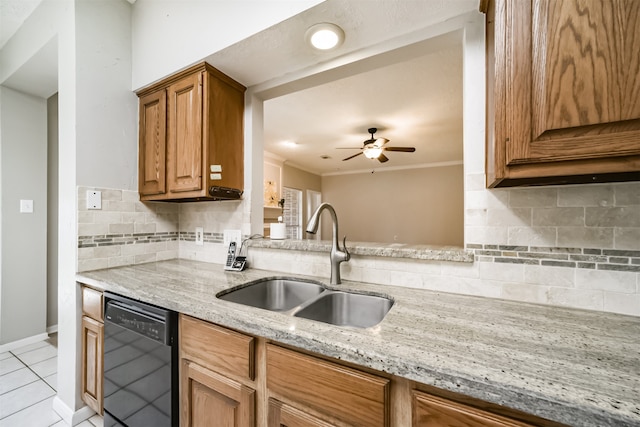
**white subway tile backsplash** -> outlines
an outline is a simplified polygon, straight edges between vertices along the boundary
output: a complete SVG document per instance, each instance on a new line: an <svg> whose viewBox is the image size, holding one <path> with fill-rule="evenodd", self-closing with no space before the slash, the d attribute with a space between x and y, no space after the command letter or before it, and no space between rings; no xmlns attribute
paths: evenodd
<svg viewBox="0 0 640 427"><path fill-rule="evenodd" d="M585 223L585 210L581 207L557 207L553 208L534 208L532 211L532 224L534 227L541 226L562 227L567 226L584 227Z"/></svg>
<svg viewBox="0 0 640 427"><path fill-rule="evenodd" d="M616 249L620 249L639 250L640 242L640 228L632 228L614 228L614 243L613 247Z"/></svg>
<svg viewBox="0 0 640 427"><path fill-rule="evenodd" d="M496 226L492 227L465 226L465 242L482 242L488 244L509 244L509 229L505 227L500 227Z"/></svg>
<svg viewBox="0 0 640 427"><path fill-rule="evenodd" d="M582 289L601 290L621 293L632 294L637 292L636 278L637 274L632 272L595 270L581 269L575 270L576 278L576 289Z"/></svg>
<svg viewBox="0 0 640 427"><path fill-rule="evenodd" d="M471 264L355 256L341 267L343 279L515 300L640 315L640 183L607 184L484 190L484 174L466 176L465 207L465 240L468 249L475 252L476 261ZM140 203L136 191L102 190L105 210L88 212L81 202L87 189L79 188L78 196L78 269L82 270L177 258L190 259L223 265L227 248L221 243L224 229L241 229L244 237L251 233L249 199L234 202L172 203ZM298 273L330 279L329 253L278 250L252 247L248 254L251 267L288 273ZM195 227L204 227L205 245L195 245Z"/></svg>
<svg viewBox="0 0 640 427"><path fill-rule="evenodd" d="M524 267L524 282L521 286L526 286L525 284L571 288L575 287L576 278L575 273L576 269L572 268L565 268L550 266L526 265Z"/></svg>
<svg viewBox="0 0 640 427"><path fill-rule="evenodd" d="M562 187L558 188L558 206L563 207L602 207L613 206L614 202L614 193L612 185L606 184L604 185L594 184L588 185Z"/></svg>
<svg viewBox="0 0 640 427"><path fill-rule="evenodd" d="M555 227L508 227L508 239L507 244L512 245L555 246L556 246L557 230Z"/></svg>
<svg viewBox="0 0 640 427"><path fill-rule="evenodd" d="M103 199L102 207L103 205L103 210L107 211L118 212L135 212L135 202L126 202L119 200L110 200L104 201Z"/></svg>
<svg viewBox="0 0 640 427"><path fill-rule="evenodd" d="M550 287L547 292L547 304L585 309L602 311L604 306L604 292L599 290L572 289L564 288Z"/></svg>
<svg viewBox="0 0 640 427"><path fill-rule="evenodd" d="M542 304L548 303L547 299L547 295L549 288L548 286L531 286L521 283L506 283L502 285L502 291L500 297L507 299L526 302Z"/></svg>
<svg viewBox="0 0 640 427"><path fill-rule="evenodd" d="M615 206L625 206L640 205L640 183L636 182L634 183L622 183L618 184L614 187L615 193Z"/></svg>
<svg viewBox="0 0 640 427"><path fill-rule="evenodd" d="M599 248L614 248L614 232L613 228L581 227L559 227L557 233L557 246L562 247L576 247Z"/></svg>
<svg viewBox="0 0 640 427"><path fill-rule="evenodd" d="M78 187L78 271L82 271L145 262L178 257L178 206L169 203L159 204L146 204L139 201L138 193L134 191ZM86 197L87 190L100 190L102 198L102 209L88 211L83 201ZM162 225L162 232L158 231L156 225L159 221Z"/></svg>
<svg viewBox="0 0 640 427"><path fill-rule="evenodd" d="M530 226L532 219L532 210L527 208L520 208L506 209L508 208L500 209L495 208L487 210L487 226L498 226L502 227L509 226Z"/></svg>
<svg viewBox="0 0 640 427"><path fill-rule="evenodd" d="M587 207L585 213L585 222L587 227L640 227L640 205L633 205L635 206L615 207Z"/></svg>
<svg viewBox="0 0 640 427"><path fill-rule="evenodd" d="M466 209L464 216L464 222L465 226L483 226L487 224L487 209Z"/></svg>
<svg viewBox="0 0 640 427"><path fill-rule="evenodd" d="M605 290L604 295L604 305L603 309L606 311L613 312L635 316L640 316L640 294L635 294L631 295L624 293L609 292Z"/></svg>
<svg viewBox="0 0 640 427"><path fill-rule="evenodd" d="M557 206L557 189L553 188L517 188L508 190L509 198L508 206L513 208L532 207L553 207Z"/></svg>
<svg viewBox="0 0 640 427"><path fill-rule="evenodd" d="M510 282L524 282L524 265L518 264L490 263L480 263L479 270L480 278L486 280L492 280Z"/></svg>

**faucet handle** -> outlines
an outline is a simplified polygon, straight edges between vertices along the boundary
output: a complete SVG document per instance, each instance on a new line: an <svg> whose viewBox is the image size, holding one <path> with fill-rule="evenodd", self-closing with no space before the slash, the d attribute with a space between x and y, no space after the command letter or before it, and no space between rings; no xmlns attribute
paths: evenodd
<svg viewBox="0 0 640 427"><path fill-rule="evenodd" d="M346 255L345 260L345 261L349 261L350 259L350 253L346 245L346 234L343 239L343 249Z"/></svg>

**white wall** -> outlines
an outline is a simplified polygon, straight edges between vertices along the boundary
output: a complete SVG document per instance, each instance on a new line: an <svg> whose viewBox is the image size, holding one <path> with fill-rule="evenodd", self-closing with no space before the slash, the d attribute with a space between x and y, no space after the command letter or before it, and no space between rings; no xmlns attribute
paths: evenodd
<svg viewBox="0 0 640 427"><path fill-rule="evenodd" d="M222 1L204 1L192 2L187 6L180 0L137 0L133 8L133 69L132 88L138 89L189 65L199 62L208 56L311 7L324 0L294 0L272 1L248 0Z"/></svg>
<svg viewBox="0 0 640 427"><path fill-rule="evenodd" d="M1 225L2 247L2 271L0 281L0 302L2 306L0 322L0 345L45 333L46 329L46 279L47 193L47 132L46 123L47 107L44 99L34 97L0 86L1 173L2 221ZM33 213L20 213L20 199L33 200Z"/></svg>
<svg viewBox="0 0 640 427"><path fill-rule="evenodd" d="M463 247L464 209L463 203L464 187L464 176L462 164L408 169L384 170L354 174L328 175L322 177L322 196L324 201L329 201L339 214L340 236L346 235L350 241L414 244ZM331 240L332 229L329 216L323 216L322 240Z"/></svg>
<svg viewBox="0 0 640 427"><path fill-rule="evenodd" d="M57 328L58 320L58 196L58 176L59 170L58 163L59 159L58 152L58 98L57 94L47 100L47 137L48 157L47 180L48 210L47 208L47 311L47 329Z"/></svg>
<svg viewBox="0 0 640 427"><path fill-rule="evenodd" d="M137 97L131 91L131 5L125 1L102 0L98 1L80 1L76 3L76 113L77 185L82 185L131 190L137 189Z"/></svg>

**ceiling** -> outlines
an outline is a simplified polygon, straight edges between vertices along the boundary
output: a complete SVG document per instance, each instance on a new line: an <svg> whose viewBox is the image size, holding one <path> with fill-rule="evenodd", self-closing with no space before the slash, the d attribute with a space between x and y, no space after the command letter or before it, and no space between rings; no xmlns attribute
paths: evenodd
<svg viewBox="0 0 640 427"><path fill-rule="evenodd" d="M342 173L354 171L429 165L462 161L462 47L460 38L438 42L431 52L355 75L269 100L264 103L264 130L265 150L304 170L320 174ZM359 152L364 140L371 138L367 132L369 127L376 127L378 131L375 136L390 140L385 146L408 146L417 148L414 153L385 152L389 160L384 164L361 155L347 161L343 159Z"/></svg>
<svg viewBox="0 0 640 427"><path fill-rule="evenodd" d="M22 24L33 11L43 0L0 0L0 49L4 46Z"/></svg>
<svg viewBox="0 0 640 427"><path fill-rule="evenodd" d="M289 164L317 174L330 174L455 163L462 163L462 31L444 33L429 30L466 13L478 11L478 0L327 0L293 17L212 55L206 59L211 64L262 95L264 100L264 150ZM388 146L411 146L417 148L415 153L388 152L389 161L383 164L360 156L348 161L341 160L359 151L338 149L346 147L361 147L370 127L379 128L376 136L390 139ZM304 35L307 28L321 21L338 24L345 32L345 44L329 52L314 51L305 42Z"/></svg>
<svg viewBox="0 0 640 427"><path fill-rule="evenodd" d="M260 92L265 102L264 144L266 150L296 166L318 174L345 173L352 171L430 165L462 161L462 55L461 32L429 37L429 30L458 16L477 10L478 0L327 0L299 14L205 58L210 63L250 88ZM368 127L378 127L376 136L390 139L388 146L411 146L417 148L415 153L388 152L389 161L383 164L360 156L345 162L340 160L359 151L338 149L346 147L360 147L369 136ZM50 76L40 74L53 68L40 66L36 59L52 57L56 43L51 42L18 73L3 83L29 93L35 82L57 82L57 66ZM344 45L329 52L315 51L305 44L304 35L307 28L318 22L332 22L344 29L346 35ZM0 0L1 43L5 43L42 0ZM46 89L34 94L46 97ZM295 146L284 145L283 141L295 142Z"/></svg>

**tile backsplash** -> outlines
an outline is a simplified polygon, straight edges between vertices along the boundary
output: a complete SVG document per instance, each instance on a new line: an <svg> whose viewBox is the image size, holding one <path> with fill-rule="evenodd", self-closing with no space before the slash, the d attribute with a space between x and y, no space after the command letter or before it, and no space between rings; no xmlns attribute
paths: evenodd
<svg viewBox="0 0 640 427"><path fill-rule="evenodd" d="M353 256L350 262L341 264L343 279L482 296L627 314L640 316L640 183L595 184L591 185L485 190L483 175L467 175L465 191L465 248L475 254L474 264L375 257ZM85 209L86 186L78 189L78 271L173 258L180 258L223 264L226 252L222 242L224 229L241 229L243 237L250 233L249 201L179 203L140 203L137 192L102 189L103 211ZM328 253L255 248L249 250L248 259L252 267L329 278ZM204 245L195 245L195 227L204 227Z"/></svg>
<svg viewBox="0 0 640 427"><path fill-rule="evenodd" d="M132 191L95 188L91 187L78 187L78 258L77 271L83 271L177 258L179 246L179 234L178 230L179 214L178 206L170 203L140 203L138 192ZM101 190L102 208L98 210L89 210L86 206L86 194L88 190Z"/></svg>

